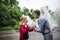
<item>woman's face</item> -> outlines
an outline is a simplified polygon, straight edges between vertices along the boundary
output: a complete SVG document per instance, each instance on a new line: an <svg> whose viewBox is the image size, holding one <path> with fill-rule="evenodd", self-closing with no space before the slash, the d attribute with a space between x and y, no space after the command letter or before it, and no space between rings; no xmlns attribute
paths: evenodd
<svg viewBox="0 0 60 40"><path fill-rule="evenodd" d="M22 20L23 22L27 23L28 22L26 17L23 17Z"/></svg>
<svg viewBox="0 0 60 40"><path fill-rule="evenodd" d="M25 19L25 23L27 23L28 22L26 16Z"/></svg>
<svg viewBox="0 0 60 40"><path fill-rule="evenodd" d="M23 16L22 20L24 23L25 18Z"/></svg>

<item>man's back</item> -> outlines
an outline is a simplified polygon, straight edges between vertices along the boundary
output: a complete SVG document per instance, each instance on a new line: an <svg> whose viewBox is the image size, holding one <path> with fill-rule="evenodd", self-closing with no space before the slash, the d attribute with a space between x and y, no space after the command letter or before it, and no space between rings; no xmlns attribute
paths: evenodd
<svg viewBox="0 0 60 40"><path fill-rule="evenodd" d="M50 27L48 21L43 17L39 17L38 22L39 27L38 27L36 31L38 32L45 33L49 33L50 31Z"/></svg>

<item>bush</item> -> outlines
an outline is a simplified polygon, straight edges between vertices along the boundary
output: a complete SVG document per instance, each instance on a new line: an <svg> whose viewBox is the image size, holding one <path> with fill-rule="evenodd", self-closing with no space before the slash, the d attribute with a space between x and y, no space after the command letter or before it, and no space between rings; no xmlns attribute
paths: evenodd
<svg viewBox="0 0 60 40"><path fill-rule="evenodd" d="M4 28L0 28L0 31L7 30L15 30L11 27L2 27Z"/></svg>
<svg viewBox="0 0 60 40"><path fill-rule="evenodd" d="M0 3L0 30L11 30L19 28L14 25L18 25L16 24L20 22L17 21L20 21L20 18L22 14L20 8L19 10L18 3L17 4L16 0L12 0L14 1L10 0L9 4L8 1L9 0L2 0L4 1L1 0Z"/></svg>
<svg viewBox="0 0 60 40"><path fill-rule="evenodd" d="M10 26L14 25L12 26L16 25L16 21L20 20L20 13L19 15L16 11L18 10L15 10L10 7L2 5L1 7L0 5L0 25L1 27L6 26Z"/></svg>
<svg viewBox="0 0 60 40"><path fill-rule="evenodd" d="M5 28L5 26L1 28L0 27L0 31L7 30L19 30L19 25L14 25L16 26L6 26Z"/></svg>

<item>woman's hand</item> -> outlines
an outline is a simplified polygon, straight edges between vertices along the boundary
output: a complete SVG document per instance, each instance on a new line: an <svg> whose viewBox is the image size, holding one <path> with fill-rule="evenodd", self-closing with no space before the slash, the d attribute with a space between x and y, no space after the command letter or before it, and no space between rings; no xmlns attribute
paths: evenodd
<svg viewBox="0 0 60 40"><path fill-rule="evenodd" d="M34 25L31 27L35 29L37 27Z"/></svg>

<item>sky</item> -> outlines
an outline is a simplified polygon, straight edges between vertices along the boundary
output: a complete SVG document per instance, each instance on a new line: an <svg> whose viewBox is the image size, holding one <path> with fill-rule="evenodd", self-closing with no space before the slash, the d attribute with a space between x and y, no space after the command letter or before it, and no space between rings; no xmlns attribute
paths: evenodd
<svg viewBox="0 0 60 40"><path fill-rule="evenodd" d="M29 9L35 9L33 10L37 9L40 9L41 7L48 6L49 8L50 9L54 11L56 10L58 2L56 1L58 0L16 0L20 3L19 4L18 6L22 8L21 9L24 7L28 8Z"/></svg>

